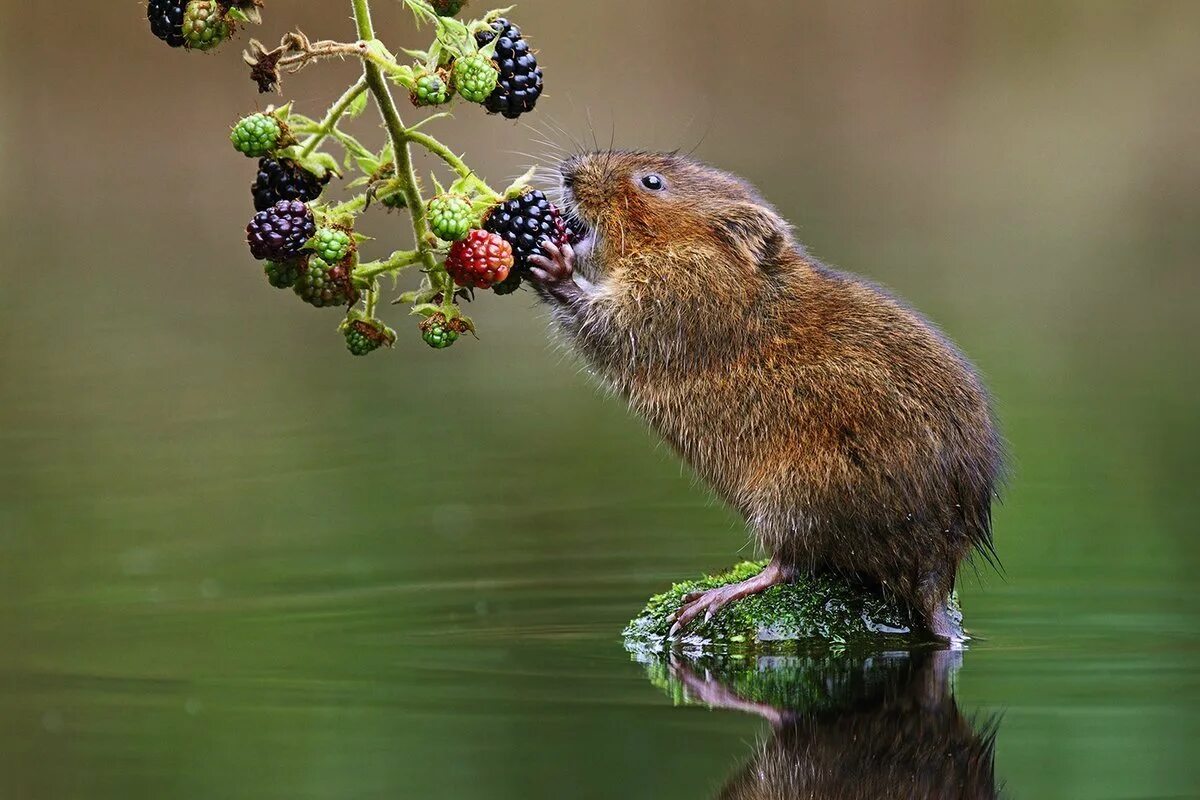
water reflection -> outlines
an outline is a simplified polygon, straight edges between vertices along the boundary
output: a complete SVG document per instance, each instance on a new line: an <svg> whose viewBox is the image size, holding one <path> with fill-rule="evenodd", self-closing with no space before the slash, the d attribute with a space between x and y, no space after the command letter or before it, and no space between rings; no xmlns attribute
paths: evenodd
<svg viewBox="0 0 1200 800"><path fill-rule="evenodd" d="M994 747L999 718L977 721L965 717L958 708L952 686L962 655L951 651L920 651L863 657L841 656L767 658L698 663L679 661L649 666L650 678L675 696L676 701L755 714L770 722L770 736L760 743L751 758L729 778L716 797L731 800L754 798L994 798L1000 796L994 774Z"/></svg>

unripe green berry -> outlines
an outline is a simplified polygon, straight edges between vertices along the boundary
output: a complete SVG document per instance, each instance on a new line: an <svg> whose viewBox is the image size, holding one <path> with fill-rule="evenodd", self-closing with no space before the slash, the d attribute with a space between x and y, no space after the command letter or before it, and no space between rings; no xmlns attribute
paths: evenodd
<svg viewBox="0 0 1200 800"><path fill-rule="evenodd" d="M478 52L458 59L454 63L453 74L456 91L466 100L477 103L484 103L497 85L498 71L492 62Z"/></svg>
<svg viewBox="0 0 1200 800"><path fill-rule="evenodd" d="M431 347L438 349L443 349L453 345L460 336L461 320L448 321L442 313L436 313L423 321L420 325L423 340Z"/></svg>
<svg viewBox="0 0 1200 800"><path fill-rule="evenodd" d="M337 264L341 262L349 255L353 248L353 240L349 233L339 228L329 227L323 227L318 229L307 248L312 251L320 258L329 264Z"/></svg>
<svg viewBox="0 0 1200 800"><path fill-rule="evenodd" d="M231 36L232 30L225 18L220 4L215 0L191 0L185 11L182 27L182 32L186 47L203 51L209 50L217 46Z"/></svg>
<svg viewBox="0 0 1200 800"><path fill-rule="evenodd" d="M240 120L231 132L230 139L235 149L250 158L260 158L275 152L283 136L283 129L280 122L272 115L257 113Z"/></svg>
<svg viewBox="0 0 1200 800"><path fill-rule="evenodd" d="M450 99L451 90L443 78L436 73L427 72L417 78L415 88L410 94L410 99L414 106L432 106L444 104Z"/></svg>
<svg viewBox="0 0 1200 800"><path fill-rule="evenodd" d="M316 307L343 306L350 305L358 300L359 294L351 282L349 269L343 264L332 265L317 256L309 257L306 267L302 269L294 288L295 293L306 302Z"/></svg>
<svg viewBox="0 0 1200 800"><path fill-rule="evenodd" d="M467 198L457 195L439 195L428 202L428 220L434 234L444 241L456 241L465 237L472 226L473 216L471 204Z"/></svg>
<svg viewBox="0 0 1200 800"><path fill-rule="evenodd" d="M391 347L394 343L396 338L395 332L377 320L370 320L360 318L347 320L341 327L349 351L356 356L364 356L383 346Z"/></svg>
<svg viewBox="0 0 1200 800"><path fill-rule="evenodd" d="M295 259L283 262L266 261L264 265L264 272L271 286L281 289L294 286L304 266L304 259Z"/></svg>

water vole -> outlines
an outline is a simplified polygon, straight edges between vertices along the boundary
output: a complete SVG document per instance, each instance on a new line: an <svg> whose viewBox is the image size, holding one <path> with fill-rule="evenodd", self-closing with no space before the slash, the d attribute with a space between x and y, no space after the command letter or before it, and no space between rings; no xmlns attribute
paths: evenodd
<svg viewBox="0 0 1200 800"><path fill-rule="evenodd" d="M876 286L822 265L795 241L788 223L743 180L679 155L602 150L571 157L560 165L564 209L585 232L576 247L545 244L546 255L534 257L533 282L559 326L599 376L657 431L722 499L741 512L756 539L774 558L756 578L688 598L676 616L676 631L698 615L786 580L797 571L830 570L881 588L910 604L935 635L955 641L964 635L946 605L960 564L974 548L991 557L991 506L1001 466L1001 446L985 389L967 359L924 318Z"/></svg>

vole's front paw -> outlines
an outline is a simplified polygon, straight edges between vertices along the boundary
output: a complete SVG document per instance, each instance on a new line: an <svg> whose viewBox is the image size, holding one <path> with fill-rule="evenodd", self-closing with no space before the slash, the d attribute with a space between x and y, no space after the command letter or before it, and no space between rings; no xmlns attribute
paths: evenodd
<svg viewBox="0 0 1200 800"><path fill-rule="evenodd" d="M569 243L564 243L561 247L546 239L542 244L545 255L535 254L528 257L530 267L530 280L544 293L564 302L575 302L583 299L583 292L575 279L575 252Z"/></svg>

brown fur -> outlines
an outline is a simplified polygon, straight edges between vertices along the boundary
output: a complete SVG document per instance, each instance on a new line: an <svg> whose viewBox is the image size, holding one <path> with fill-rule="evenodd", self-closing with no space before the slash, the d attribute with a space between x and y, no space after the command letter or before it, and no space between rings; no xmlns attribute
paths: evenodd
<svg viewBox="0 0 1200 800"><path fill-rule="evenodd" d="M935 631L943 628L944 602L954 586L957 568L974 546L992 556L990 510L1001 462L1001 448L984 387L964 356L922 317L879 288L820 264L794 241L788 224L742 180L679 156L629 152L600 152L571 158L562 165L567 208L599 233L594 252L578 265L579 273L595 285L572 301L541 291L579 352L724 500L741 512L762 547L804 570L833 570L875 584L909 602ZM639 184L647 172L664 176L667 190L653 193Z"/></svg>

